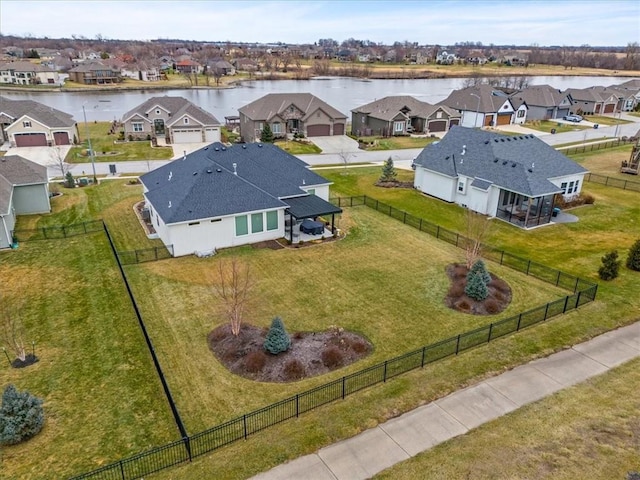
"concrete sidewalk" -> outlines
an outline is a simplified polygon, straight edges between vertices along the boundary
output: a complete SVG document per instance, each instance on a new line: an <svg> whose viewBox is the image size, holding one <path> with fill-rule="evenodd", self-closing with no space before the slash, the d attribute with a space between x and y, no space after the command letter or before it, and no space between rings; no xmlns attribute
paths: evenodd
<svg viewBox="0 0 640 480"><path fill-rule="evenodd" d="M313 454L299 458L253 477L257 480L279 480L303 478L310 480L348 480L367 479L387 468L514 410L607 371L623 363L640 356L640 322L609 332L589 341L545 358L536 360L425 405L364 432L354 437L324 448Z"/></svg>

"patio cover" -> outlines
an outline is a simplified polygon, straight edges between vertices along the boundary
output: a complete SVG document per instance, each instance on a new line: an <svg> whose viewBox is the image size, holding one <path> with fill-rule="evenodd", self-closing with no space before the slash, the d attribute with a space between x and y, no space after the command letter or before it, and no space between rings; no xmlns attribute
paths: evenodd
<svg viewBox="0 0 640 480"><path fill-rule="evenodd" d="M281 200L290 206L286 211L294 217L299 219L310 218L332 214L341 213L342 209L334 205L315 195L309 195L305 196L282 199Z"/></svg>

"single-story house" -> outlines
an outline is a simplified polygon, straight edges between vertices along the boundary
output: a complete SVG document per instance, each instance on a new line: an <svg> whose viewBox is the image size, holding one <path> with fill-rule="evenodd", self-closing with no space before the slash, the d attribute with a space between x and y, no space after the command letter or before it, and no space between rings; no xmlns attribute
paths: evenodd
<svg viewBox="0 0 640 480"><path fill-rule="evenodd" d="M614 113L619 110L618 105L621 101L619 97L623 96L619 92L607 87L597 86L581 89L567 89L567 93L571 95L572 101L571 113L591 115L595 114Z"/></svg>
<svg viewBox="0 0 640 480"><path fill-rule="evenodd" d="M9 141L12 147L69 145L77 142L79 137L77 124L71 115L32 100L12 100L0 96L0 141L4 142Z"/></svg>
<svg viewBox="0 0 640 480"><path fill-rule="evenodd" d="M244 141L249 142L259 141L265 123L269 123L275 137L280 137L288 134L301 133L308 137L321 136L344 135L347 117L336 109L320 99L309 93L273 93L264 96L244 106L239 109L240 123L240 134Z"/></svg>
<svg viewBox="0 0 640 480"><path fill-rule="evenodd" d="M218 249L266 241L286 237L294 243L299 240L302 219L332 216L329 236L333 230L334 215L342 210L328 202L330 182L309 169L306 163L271 144L252 143L226 147L220 143L214 143L148 173L140 177L151 224L158 236L175 256L212 252Z"/></svg>
<svg viewBox="0 0 640 480"><path fill-rule="evenodd" d="M17 215L46 213L51 211L49 199L47 168L16 155L0 157L0 248L9 248L13 243L13 234Z"/></svg>
<svg viewBox="0 0 640 480"><path fill-rule="evenodd" d="M446 132L451 125L457 125L460 120L460 113L443 105L436 106L409 96L389 96L358 107L352 110L352 134L359 136L368 136L375 135L380 136L405 135L411 132L420 133Z"/></svg>
<svg viewBox="0 0 640 480"><path fill-rule="evenodd" d="M510 97L514 106L519 106L524 102L528 108L526 115L526 120L539 120L560 119L569 114L571 109L572 101L571 95L567 92L563 92L548 85L535 85L513 93ZM520 114L519 110L516 115Z"/></svg>
<svg viewBox="0 0 640 480"><path fill-rule="evenodd" d="M219 142L221 138L221 123L211 114L182 97L174 97L165 96L151 98L124 114L121 121L123 126L126 139L142 139L157 137L164 137L167 143L173 144L188 143L206 143Z"/></svg>
<svg viewBox="0 0 640 480"><path fill-rule="evenodd" d="M59 73L55 70L44 65L40 65L25 61L17 61L1 64L0 67L0 83L7 84L32 85L40 84L59 85L60 81Z"/></svg>
<svg viewBox="0 0 640 480"><path fill-rule="evenodd" d="M523 123L526 118L526 104L522 103L516 110L507 93L488 84L481 84L474 86L452 91L448 98L438 103L460 112L462 117L460 125L467 127L492 127L514 123L514 118ZM524 111L523 115L515 111Z"/></svg>
<svg viewBox="0 0 640 480"><path fill-rule="evenodd" d="M587 170L533 135L506 136L478 129L459 127L453 127L440 142L428 145L414 161L415 174L414 187L424 193L446 201L452 202L482 214L499 218L521 227L527 228L549 223L552 219L555 195L560 194L569 199L579 194Z"/></svg>

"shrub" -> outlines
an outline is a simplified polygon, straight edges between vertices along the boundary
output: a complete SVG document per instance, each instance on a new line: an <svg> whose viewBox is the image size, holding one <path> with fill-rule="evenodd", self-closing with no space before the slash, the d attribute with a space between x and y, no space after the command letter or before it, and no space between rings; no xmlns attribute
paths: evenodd
<svg viewBox="0 0 640 480"><path fill-rule="evenodd" d="M0 408L0 444L12 445L27 440L40 432L44 424L44 412L42 406L43 401L25 391L20 393L13 385L8 385L5 389L2 398L2 404Z"/></svg>
<svg viewBox="0 0 640 480"><path fill-rule="evenodd" d="M326 367L331 369L339 367L343 364L343 355L339 348L335 346L331 346L324 350L321 354L321 359L323 363Z"/></svg>
<svg viewBox="0 0 640 480"><path fill-rule="evenodd" d="M379 179L380 182L388 182L395 181L397 176L397 172L395 171L394 164L392 157L389 157L383 165L381 177Z"/></svg>
<svg viewBox="0 0 640 480"><path fill-rule="evenodd" d="M365 341L359 340L353 340L351 344L351 348L354 352L358 354L362 354L368 351L368 346Z"/></svg>
<svg viewBox="0 0 640 480"><path fill-rule="evenodd" d="M464 293L464 287L460 284L455 284L450 288L449 295L452 297L459 297L463 295Z"/></svg>
<svg viewBox="0 0 640 480"><path fill-rule="evenodd" d="M582 196L584 203L590 205L595 203L595 198L593 195L585 193Z"/></svg>
<svg viewBox="0 0 640 480"><path fill-rule="evenodd" d="M602 265L599 269L598 272L600 279L607 281L617 278L621 261L618 260L618 254L616 250L608 253L602 257Z"/></svg>
<svg viewBox="0 0 640 480"><path fill-rule="evenodd" d="M470 305L468 301L466 300L461 300L456 305L459 310L464 311L469 311L470 309Z"/></svg>
<svg viewBox="0 0 640 480"><path fill-rule="evenodd" d="M260 135L260 141L264 143L273 143L274 141L274 136L271 128L269 124L265 122L265 123Z"/></svg>
<svg viewBox="0 0 640 480"><path fill-rule="evenodd" d="M481 301L487 298L489 294L488 288L481 274L470 272L467 278L467 284L465 288L465 292L467 296L477 301Z"/></svg>
<svg viewBox="0 0 640 480"><path fill-rule="evenodd" d="M245 362L245 367L246 371L252 373L256 373L262 370L266 363L266 354L261 350L251 351L246 357Z"/></svg>
<svg viewBox="0 0 640 480"><path fill-rule="evenodd" d="M272 322L271 326L266 336L264 344L264 349L270 353L275 355L279 353L284 352L290 348L291 340L280 317L275 317Z"/></svg>
<svg viewBox="0 0 640 480"><path fill-rule="evenodd" d="M75 180L71 172L67 172L65 176L65 186L68 188L74 188L75 186Z"/></svg>
<svg viewBox="0 0 640 480"><path fill-rule="evenodd" d="M626 266L630 269L636 271L640 271L640 238L630 248L626 262Z"/></svg>
<svg viewBox="0 0 640 480"><path fill-rule="evenodd" d="M496 300L490 299L485 302L485 308L487 313L491 314L495 314L499 312L500 308L499 304Z"/></svg>
<svg viewBox="0 0 640 480"><path fill-rule="evenodd" d="M469 274L476 274L480 275L486 286L491 282L491 277L488 271L484 262L480 258L472 266L470 270Z"/></svg>
<svg viewBox="0 0 640 480"><path fill-rule="evenodd" d="M303 378L305 375L305 367L300 361L296 359L292 359L285 363L283 370L283 373L286 380L297 380Z"/></svg>

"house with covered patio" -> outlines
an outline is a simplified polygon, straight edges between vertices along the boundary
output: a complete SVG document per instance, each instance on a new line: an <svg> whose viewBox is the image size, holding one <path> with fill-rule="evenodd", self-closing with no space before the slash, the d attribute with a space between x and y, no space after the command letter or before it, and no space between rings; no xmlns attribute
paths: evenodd
<svg viewBox="0 0 640 480"><path fill-rule="evenodd" d="M479 213L501 219L523 228L529 228L550 223L553 219L555 195L561 195L567 200L580 194L584 177L588 171L533 135L506 136L481 130L462 127L453 127L440 142L426 146L414 161L415 176L414 187L424 193L446 201L455 203Z"/></svg>
<svg viewBox="0 0 640 480"><path fill-rule="evenodd" d="M139 177L144 188L145 206L151 227L174 256L209 253L219 249L285 238L294 243L304 239L320 239L331 236L335 231L335 215L340 213L341 209L329 203L329 181L309 169L306 163L271 144L252 143L227 147L220 143L214 143Z"/></svg>

